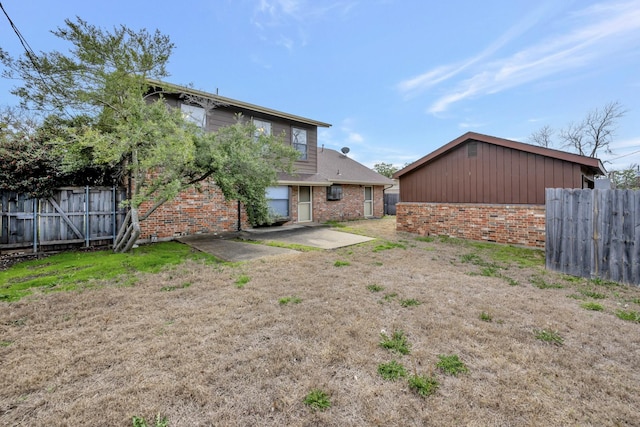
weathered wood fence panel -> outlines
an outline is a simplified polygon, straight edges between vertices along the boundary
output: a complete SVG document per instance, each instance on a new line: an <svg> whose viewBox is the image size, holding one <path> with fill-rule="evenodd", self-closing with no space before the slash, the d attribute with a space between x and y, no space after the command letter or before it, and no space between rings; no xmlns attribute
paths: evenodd
<svg viewBox="0 0 640 427"><path fill-rule="evenodd" d="M113 240L126 214L126 210L119 206L126 197L126 190L122 188L90 187L69 187L57 190L53 196L45 199L28 199L25 195L12 192L0 192L1 213L0 250L5 249L27 247L32 246L35 253L42 245L52 245L83 244L89 247L92 242Z"/></svg>
<svg viewBox="0 0 640 427"><path fill-rule="evenodd" d="M546 189L546 265L548 269L572 275L590 278L598 278L631 284L640 285L640 191L627 190L581 189Z"/></svg>

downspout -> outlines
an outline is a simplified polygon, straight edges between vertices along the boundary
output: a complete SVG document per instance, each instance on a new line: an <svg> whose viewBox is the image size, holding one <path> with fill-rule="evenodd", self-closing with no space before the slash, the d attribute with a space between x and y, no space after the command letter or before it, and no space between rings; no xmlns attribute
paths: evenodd
<svg viewBox="0 0 640 427"><path fill-rule="evenodd" d="M238 221L237 230L238 232L242 231L241 216L241 203L238 199L237 204L237 211Z"/></svg>

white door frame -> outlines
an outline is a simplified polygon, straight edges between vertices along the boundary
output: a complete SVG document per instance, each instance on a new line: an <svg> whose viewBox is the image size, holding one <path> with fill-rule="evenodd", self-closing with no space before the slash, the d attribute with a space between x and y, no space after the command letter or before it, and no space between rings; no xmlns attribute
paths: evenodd
<svg viewBox="0 0 640 427"><path fill-rule="evenodd" d="M374 195L373 190L374 192L373 186L364 186L364 216L367 217L374 217L373 202ZM370 199L367 199L367 189L370 189Z"/></svg>
<svg viewBox="0 0 640 427"><path fill-rule="evenodd" d="M298 222L313 222L313 207L312 203L313 197L313 186L298 186ZM300 189L303 187L309 188L309 202L300 202ZM301 219L300 213L301 209L299 208L302 206L308 206L309 212L309 218Z"/></svg>

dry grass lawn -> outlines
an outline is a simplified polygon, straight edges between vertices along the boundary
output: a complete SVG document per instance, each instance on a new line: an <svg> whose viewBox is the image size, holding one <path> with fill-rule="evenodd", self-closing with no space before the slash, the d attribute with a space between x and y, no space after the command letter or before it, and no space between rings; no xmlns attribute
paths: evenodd
<svg viewBox="0 0 640 427"><path fill-rule="evenodd" d="M492 263L491 250L438 240L427 242L394 231L394 218L350 223L349 228L380 239L335 251L313 251L232 265L212 266L190 262L154 275L146 275L133 287L104 286L90 290L35 295L13 303L0 304L0 425L35 425L132 426L132 416L144 417L151 426L157 413L166 418L170 426L258 426L262 425L393 426L454 425L489 426L640 425L640 323L622 320L615 316L617 309L640 310L640 289L574 280L544 270L542 265L521 267L511 262L496 274L482 275L484 263ZM435 393L424 398L408 387L407 380L387 381L378 374L378 365L394 360L404 365L410 374L433 375L440 384ZM395 354L380 346L381 331L389 335L398 330L405 332L412 349L409 355ZM437 369L438 355L458 355L469 371L453 377ZM332 407L315 411L302 402L313 388L327 392ZM536 339L536 330L559 334L562 345ZM604 311L588 310L580 306L587 302L602 304ZM538 288L538 283L561 284L563 288ZM400 302L411 299L421 304L404 307ZM297 296L300 300L282 304L280 299ZM241 288L235 282L243 275L248 282ZM389 246L381 247L386 242L400 243L406 248ZM587 293L600 293L607 298L593 299ZM371 284L384 288L377 292L367 289Z"/></svg>

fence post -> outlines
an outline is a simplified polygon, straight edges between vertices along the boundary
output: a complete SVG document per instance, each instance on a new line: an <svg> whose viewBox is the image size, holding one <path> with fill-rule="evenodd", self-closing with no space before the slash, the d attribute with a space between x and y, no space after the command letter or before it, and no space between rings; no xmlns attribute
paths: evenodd
<svg viewBox="0 0 640 427"><path fill-rule="evenodd" d="M590 192L592 200L593 206L592 219L591 219L593 226L593 234L592 239L593 249L591 263L591 277L599 277L599 265L600 255L598 250L600 237L599 233L600 229L599 206L599 198L600 190L595 189Z"/></svg>
<svg viewBox="0 0 640 427"><path fill-rule="evenodd" d="M117 216L116 207L117 209L116 203L117 205L116 192L116 185L112 186L112 234L113 246L115 246L116 240Z"/></svg>
<svg viewBox="0 0 640 427"><path fill-rule="evenodd" d="M37 216L38 211L39 199L33 199L33 252L37 254L37 235L38 229L37 225L38 219L38 214Z"/></svg>
<svg viewBox="0 0 640 427"><path fill-rule="evenodd" d="M88 184L85 188L85 246L88 248L90 245L90 239L89 232L90 228L89 221L90 216L89 215L89 188Z"/></svg>

